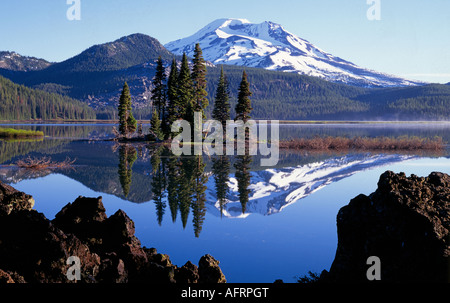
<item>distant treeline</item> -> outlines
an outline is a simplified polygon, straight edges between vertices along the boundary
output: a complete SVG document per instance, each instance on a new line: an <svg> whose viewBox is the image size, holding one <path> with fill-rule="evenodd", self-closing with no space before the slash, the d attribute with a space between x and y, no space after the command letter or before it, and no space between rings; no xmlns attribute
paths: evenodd
<svg viewBox="0 0 450 303"><path fill-rule="evenodd" d="M373 88L358 87L326 81L320 78L284 72L277 72L245 67L252 92L252 117L256 119L301 120L317 119L338 120L448 120L450 116L450 85L438 84L431 84L413 87ZM238 89L244 67L223 65L223 69L227 76L230 99L230 115L235 116L234 110L237 100ZM217 80L220 75L221 67L207 67L207 91L210 101L205 110L206 117L211 118L214 105L213 98L217 88ZM135 119L151 119L151 107L134 110ZM117 117L117 110L112 108L103 108L101 113L97 113L99 119Z"/></svg>
<svg viewBox="0 0 450 303"><path fill-rule="evenodd" d="M250 88L253 93L252 98L252 117L259 119L274 119L285 120L308 119L334 115L341 116L350 113L360 113L368 110L368 105L353 99L353 98L366 92L364 88L350 86L329 82L318 78L291 73L267 71L268 70L247 67L246 69L251 86ZM231 107L233 110L236 99L239 83L243 67L224 65L223 68L226 73L229 85ZM208 68L208 76L212 78L218 78L220 70L220 68ZM215 81L208 81L208 95L212 95L216 88ZM207 110L211 111L212 107Z"/></svg>
<svg viewBox="0 0 450 303"><path fill-rule="evenodd" d="M330 120L448 120L450 116L450 85L434 84L412 87L380 88L367 88L329 82L319 78L284 72L278 72L246 67L252 98L252 119L301 120L305 119ZM63 94L82 101L91 96L97 96L120 90L124 82L134 83L143 76L153 79L154 70L139 65L122 70L87 72L61 71L57 73L50 73L46 70L25 73L9 71L0 69L0 73L16 82L48 91ZM238 89L244 67L222 65L229 84L231 116L235 115L234 110L237 100ZM205 109L206 116L211 119L213 108L213 97L217 88L217 83L222 67L218 67L208 67L206 76L209 104ZM101 107L97 112L97 119L118 119L117 107ZM152 112L151 106L141 107L132 104L135 109L133 113L136 119L150 119ZM12 103L17 102L17 97L9 97ZM14 113L8 108L8 114L15 119ZM164 62L167 72L169 63L166 58ZM71 102L76 108L81 103ZM135 93L130 86L131 94ZM52 107L48 109L52 114Z"/></svg>
<svg viewBox="0 0 450 303"><path fill-rule="evenodd" d="M369 120L373 119L388 120L448 120L450 116L450 85L434 84L412 87L378 88L370 88L358 87L326 81L320 78L284 72L276 72L246 67L248 78L251 84L252 98L252 117L259 119L297 120L306 119L322 119L339 120L343 119L356 120ZM224 65L223 68L227 75L229 85L231 109L233 109L236 101L233 97L237 93L240 77L243 67ZM218 78L221 69L209 67L207 77ZM216 88L216 81L208 81L208 95L212 95ZM211 105L207 110L208 115L212 110Z"/></svg>
<svg viewBox="0 0 450 303"><path fill-rule="evenodd" d="M94 110L85 104L69 97L30 88L16 84L7 79L0 76L0 120L31 120L40 119L44 120L63 119L72 119L76 120L91 119L95 119L96 115Z"/></svg>

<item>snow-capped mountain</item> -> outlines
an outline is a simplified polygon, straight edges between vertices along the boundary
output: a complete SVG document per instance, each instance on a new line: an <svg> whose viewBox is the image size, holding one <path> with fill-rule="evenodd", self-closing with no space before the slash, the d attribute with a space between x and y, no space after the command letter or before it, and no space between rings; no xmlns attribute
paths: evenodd
<svg viewBox="0 0 450 303"><path fill-rule="evenodd" d="M225 204L221 206L217 198L214 188L214 178L209 178L207 185L207 207L209 213L219 216L238 218L244 218L253 213L257 213L263 215L269 215L279 213L286 207L306 197L330 184L351 176L362 171L401 162L415 158L417 156L401 155L349 155L333 158L322 161L294 167L289 167L277 169L268 169L260 171L251 171L251 177L250 192L248 202L246 206L246 211L243 215L239 197L237 180L231 173L228 184L229 190L229 195Z"/></svg>
<svg viewBox="0 0 450 303"><path fill-rule="evenodd" d="M195 44L199 43L202 49L204 58L214 64L227 64L263 68L270 70L293 72L323 78L330 81L339 82L361 86L404 86L420 84L402 78L362 68L350 62L334 56L320 49L309 42L287 31L280 25L268 21L258 24L251 23L245 19L217 19L191 36L168 43L164 46L172 52L180 55L184 52L189 56L193 56Z"/></svg>

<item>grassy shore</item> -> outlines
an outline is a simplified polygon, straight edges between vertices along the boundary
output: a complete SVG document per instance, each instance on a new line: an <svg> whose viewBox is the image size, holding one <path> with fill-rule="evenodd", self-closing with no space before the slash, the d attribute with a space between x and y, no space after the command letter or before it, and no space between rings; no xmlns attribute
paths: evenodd
<svg viewBox="0 0 450 303"><path fill-rule="evenodd" d="M25 130L20 129L4 128L0 128L0 138L9 139L30 138L37 138L45 136L43 135L45 134L41 131Z"/></svg>
<svg viewBox="0 0 450 303"><path fill-rule="evenodd" d="M280 120L279 123L282 124L306 125L310 124L319 125L328 125L326 124L333 125L337 124L346 125L351 124L358 125L381 125L386 124L384 125L401 124L437 124L435 123L443 124L449 124L450 121L412 121L407 120L403 121L391 121L387 120L385 121L368 121L346 120L290 120Z"/></svg>
<svg viewBox="0 0 450 303"><path fill-rule="evenodd" d="M284 141L280 141L279 147L283 149L306 150L333 150L337 151L354 150L377 151L415 151L419 150L438 151L445 149L445 144L441 137L431 138L409 137L408 136L396 137L374 137L376 138L362 137L349 138L343 137L328 137L301 138Z"/></svg>

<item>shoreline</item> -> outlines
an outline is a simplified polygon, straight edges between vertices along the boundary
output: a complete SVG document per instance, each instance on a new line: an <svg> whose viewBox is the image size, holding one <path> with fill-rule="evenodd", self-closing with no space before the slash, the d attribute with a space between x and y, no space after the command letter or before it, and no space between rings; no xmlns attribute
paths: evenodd
<svg viewBox="0 0 450 303"><path fill-rule="evenodd" d="M36 139L43 138L45 134L41 131L26 130L20 129L6 128L0 127L0 139L9 140L31 139Z"/></svg>
<svg viewBox="0 0 450 303"><path fill-rule="evenodd" d="M450 120L379 120L275 120L282 124L315 124L319 125L328 124L398 124L450 124ZM0 125L15 125L24 124L28 125L37 124L89 124L93 123L98 124L118 124L120 120L107 120L94 119L90 120L12 120L0 120ZM268 119L252 119L257 122L264 121L272 121ZM144 123L150 123L150 120L146 119L137 121Z"/></svg>
<svg viewBox="0 0 450 303"><path fill-rule="evenodd" d="M408 136L390 137L383 136L371 137L358 137L348 138L340 136L322 136L308 139L304 138L300 138L288 140L283 140L279 142L279 148L282 149L294 150L343 151L349 150L372 151L442 151L449 145L441 139L443 138L412 137Z"/></svg>

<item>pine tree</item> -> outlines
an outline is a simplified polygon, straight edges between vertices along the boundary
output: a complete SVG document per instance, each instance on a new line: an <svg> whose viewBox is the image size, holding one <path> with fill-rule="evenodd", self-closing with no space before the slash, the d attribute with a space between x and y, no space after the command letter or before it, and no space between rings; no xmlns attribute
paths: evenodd
<svg viewBox="0 0 450 303"><path fill-rule="evenodd" d="M118 111L119 119L119 133L123 136L127 136L128 132L128 119L129 117L128 104L131 104L131 100L129 88L127 82L125 82L123 87L119 101Z"/></svg>
<svg viewBox="0 0 450 303"><path fill-rule="evenodd" d="M170 72L167 83L167 115L166 124L163 128L165 136L165 138L169 138L171 133L171 124L179 118L178 111L178 71L177 64L175 58L172 61Z"/></svg>
<svg viewBox="0 0 450 303"><path fill-rule="evenodd" d="M173 59L167 83L167 88L168 110L168 119L170 123L176 120L175 116L176 116L177 111L176 109L178 93L178 71L177 64L175 59Z"/></svg>
<svg viewBox="0 0 450 303"><path fill-rule="evenodd" d="M128 100L130 100L127 107L128 111L127 126L127 135L129 135L135 132L137 128L137 122L132 113L131 98Z"/></svg>
<svg viewBox="0 0 450 303"><path fill-rule="evenodd" d="M245 69L243 72L242 79L240 84L238 96L238 100L235 108L236 114L236 119L234 120L241 120L245 123L251 118L250 114L252 109L251 104L250 98L249 98L252 94L249 87L249 83L247 79L247 75L245 71Z"/></svg>
<svg viewBox="0 0 450 303"><path fill-rule="evenodd" d="M125 81L123 88L119 101L118 111L119 119L119 133L123 136L127 137L131 134L135 132L137 128L137 122L132 113L131 98L129 88Z"/></svg>
<svg viewBox="0 0 450 303"><path fill-rule="evenodd" d="M165 69L160 55L157 61L156 73L154 78L152 82L154 87L152 91L152 95L151 99L153 102L153 107L156 108L160 116L160 120L164 123L165 122L166 100L166 87L164 82L166 81Z"/></svg>
<svg viewBox="0 0 450 303"><path fill-rule="evenodd" d="M153 112L152 117L150 122L151 126L150 131L151 135L153 136L155 140L163 140L164 138L164 134L162 131L161 124L161 120L160 120L158 111L155 109Z"/></svg>
<svg viewBox="0 0 450 303"><path fill-rule="evenodd" d="M192 104L194 95L193 84L186 54L183 52L182 62L180 70L178 77L178 86L177 103L178 116L190 122L194 122L186 118L190 118L191 114L186 109L192 109Z"/></svg>
<svg viewBox="0 0 450 303"><path fill-rule="evenodd" d="M192 75L193 83L194 90L193 107L195 111L201 111L203 119L206 119L205 110L209 103L207 96L208 95L206 89L207 84L206 75L207 72L205 63L199 43L197 43L194 50L193 67Z"/></svg>
<svg viewBox="0 0 450 303"><path fill-rule="evenodd" d="M237 160L234 165L236 169L235 176L238 183L238 188L239 198L242 208L242 213L245 213L250 191L248 188L250 184L250 164L252 160L251 156L249 154L249 147L247 144L245 147L245 155L241 155L237 156ZM242 79L239 88L238 96L238 100L235 108L236 114L236 120L241 120L245 123L251 118L250 115L252 109L251 104L250 98L249 98L252 94L249 88L249 84L245 70L244 70L242 75ZM245 132L245 137L248 141L249 131L246 127Z"/></svg>
<svg viewBox="0 0 450 303"><path fill-rule="evenodd" d="M191 142L195 141L194 140L194 113L195 109L194 98L194 88L190 70L187 57L185 53L183 54L182 62L178 79L178 111L182 119L190 123L191 127Z"/></svg>
<svg viewBox="0 0 450 303"><path fill-rule="evenodd" d="M225 75L223 70L223 66L222 66L219 80L216 92L215 99L214 107L212 115L213 118L218 121L221 122L224 133L226 129L226 121L230 119L230 112L229 93L228 82Z"/></svg>

